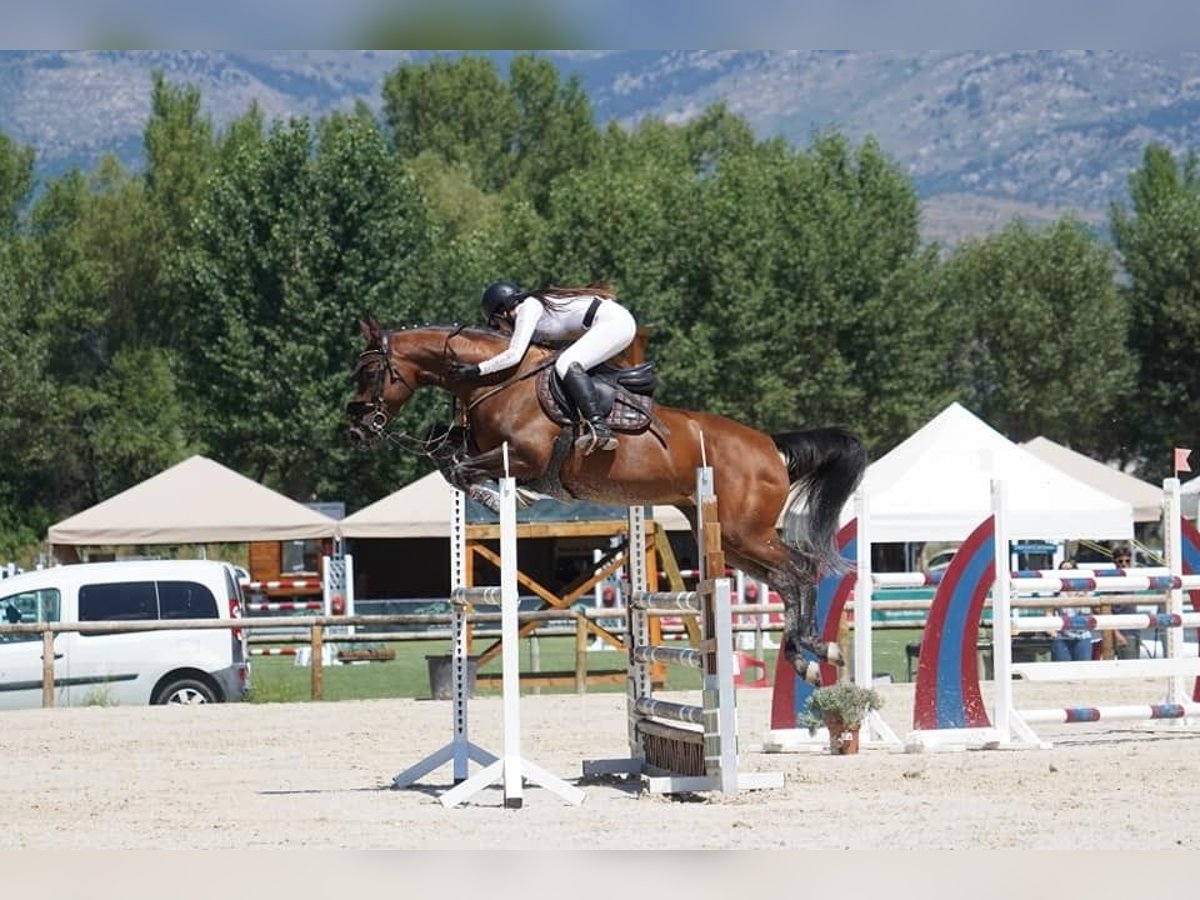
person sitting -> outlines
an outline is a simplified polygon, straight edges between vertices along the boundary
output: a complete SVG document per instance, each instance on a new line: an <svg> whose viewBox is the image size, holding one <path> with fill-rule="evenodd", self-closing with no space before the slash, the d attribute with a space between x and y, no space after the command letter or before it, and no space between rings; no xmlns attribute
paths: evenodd
<svg viewBox="0 0 1200 900"><path fill-rule="evenodd" d="M555 359L555 370L581 417L585 428L576 439L575 445L587 455L596 449L611 451L617 447L617 439L607 424L589 370L627 349L636 337L637 326L634 317L617 299L609 286L601 281L584 287L554 287L528 292L510 281L498 281L486 286L479 302L487 323L511 335L506 349L478 364L450 363L447 376L455 380L466 380L492 374L519 365L531 342L574 341Z"/></svg>
<svg viewBox="0 0 1200 900"><path fill-rule="evenodd" d="M1114 656L1118 659L1138 659L1140 655L1140 632L1136 629L1117 629L1112 632ZM1126 545L1117 545L1112 550L1112 562L1115 567L1123 571L1129 568L1132 563L1132 552ZM1137 604L1114 604L1111 610L1113 614L1130 614L1138 612Z"/></svg>
<svg viewBox="0 0 1200 900"><path fill-rule="evenodd" d="M1050 654L1052 661L1087 661L1093 659L1093 642L1099 638L1089 629L1081 628L1064 628L1053 635L1050 644ZM1060 607L1057 612L1063 616L1069 616L1090 613L1090 609L1079 607ZM1059 570L1073 570L1078 567L1073 557L1062 560L1059 566ZM1058 596L1086 596L1086 592L1072 591L1062 591Z"/></svg>

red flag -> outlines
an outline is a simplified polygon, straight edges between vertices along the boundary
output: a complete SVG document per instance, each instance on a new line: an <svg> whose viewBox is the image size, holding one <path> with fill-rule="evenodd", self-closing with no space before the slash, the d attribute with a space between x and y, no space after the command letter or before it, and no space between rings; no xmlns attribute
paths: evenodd
<svg viewBox="0 0 1200 900"><path fill-rule="evenodd" d="M1190 449L1180 448L1174 448L1174 468L1176 472L1192 472L1189 463Z"/></svg>

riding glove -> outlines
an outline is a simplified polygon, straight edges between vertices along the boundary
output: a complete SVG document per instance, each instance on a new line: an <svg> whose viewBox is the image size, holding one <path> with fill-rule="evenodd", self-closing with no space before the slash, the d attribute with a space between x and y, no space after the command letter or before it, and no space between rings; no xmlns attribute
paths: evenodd
<svg viewBox="0 0 1200 900"><path fill-rule="evenodd" d="M480 369L478 365L474 364L465 364L456 360L448 363L446 375L448 380L457 381L473 379L480 377Z"/></svg>

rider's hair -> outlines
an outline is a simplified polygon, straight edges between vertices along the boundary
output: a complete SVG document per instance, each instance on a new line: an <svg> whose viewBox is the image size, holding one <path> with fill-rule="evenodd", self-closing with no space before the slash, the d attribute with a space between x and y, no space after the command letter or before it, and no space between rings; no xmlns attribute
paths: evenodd
<svg viewBox="0 0 1200 900"><path fill-rule="evenodd" d="M555 300L560 299L564 300L580 296L596 296L605 300L616 300L616 295L611 286L606 280L598 280L585 286L577 287L568 287L552 285L545 288L530 291L529 295L534 296L545 306L550 309L556 308Z"/></svg>

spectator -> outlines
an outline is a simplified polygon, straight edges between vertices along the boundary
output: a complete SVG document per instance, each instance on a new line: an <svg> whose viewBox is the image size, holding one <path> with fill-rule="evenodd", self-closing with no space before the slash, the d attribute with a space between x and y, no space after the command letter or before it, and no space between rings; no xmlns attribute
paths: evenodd
<svg viewBox="0 0 1200 900"><path fill-rule="evenodd" d="M1137 659L1140 655L1140 637L1138 629L1120 629L1112 632L1114 656L1119 659ZM1130 549L1123 545L1116 545L1112 550L1112 560L1115 567L1122 570L1130 568L1132 563L1132 555ZM1132 614L1138 611L1135 604L1114 604L1112 608L1112 614Z"/></svg>
<svg viewBox="0 0 1200 900"><path fill-rule="evenodd" d="M1051 637L1050 654L1053 661L1086 661L1093 659L1093 644L1100 637L1089 629L1077 628L1061 629ZM1065 616L1090 613L1090 608L1082 607L1059 607L1058 614ZM1060 570L1077 570L1076 561L1072 558L1066 558L1059 565ZM1074 597L1085 596L1087 592L1071 591L1060 591L1059 597Z"/></svg>

